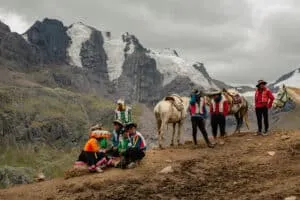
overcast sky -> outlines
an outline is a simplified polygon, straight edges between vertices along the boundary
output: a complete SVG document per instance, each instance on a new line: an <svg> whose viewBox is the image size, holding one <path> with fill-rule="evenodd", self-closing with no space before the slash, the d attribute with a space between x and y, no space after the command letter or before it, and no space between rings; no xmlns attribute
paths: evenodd
<svg viewBox="0 0 300 200"><path fill-rule="evenodd" d="M258 79L263 78L270 81L275 79L279 76L296 68L300 67L300 0L294 0L89 0L85 1L73 0L0 0L0 19L9 25L12 30L20 33L24 31L37 20L41 20L46 17L61 19L65 25L80 21L102 30L112 31L113 36L127 31L136 35L146 48L172 48L177 50L180 56L195 61L203 62L211 75L215 78L229 82L250 83L254 82Z"/></svg>

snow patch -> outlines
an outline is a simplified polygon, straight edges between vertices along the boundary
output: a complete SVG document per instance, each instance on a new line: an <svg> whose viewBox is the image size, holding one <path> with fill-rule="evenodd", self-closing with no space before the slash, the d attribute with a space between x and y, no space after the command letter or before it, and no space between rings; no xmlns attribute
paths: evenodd
<svg viewBox="0 0 300 200"><path fill-rule="evenodd" d="M135 48L135 47L131 39L130 40L131 36L128 34L123 34L121 37L117 38L105 37L103 46L107 56L107 59L106 64L107 62L108 73L110 81L116 80L117 79L121 76L123 69L122 69L124 61L125 61L125 54L128 55L133 53ZM129 41L127 41L127 42L122 39L125 37L129 37ZM129 49L127 49L126 53L125 51L127 45L129 45Z"/></svg>
<svg viewBox="0 0 300 200"><path fill-rule="evenodd" d="M206 77L200 72L194 68L192 64L188 63L183 59L173 54L167 53L167 54L151 51L151 52L147 54L152 58L156 60L157 68L160 73L163 74L164 79L163 82L163 86L164 86L170 83L178 76L185 76L189 77L191 81L198 85L200 85L206 88L218 88L215 85L210 83Z"/></svg>
<svg viewBox="0 0 300 200"><path fill-rule="evenodd" d="M103 46L107 56L107 62L106 60L108 71L108 73L110 81L111 81L115 80L121 76L122 72L122 67L125 60L124 50L127 44L122 41L122 38L115 39L111 39L105 38L105 40Z"/></svg>
<svg viewBox="0 0 300 200"><path fill-rule="evenodd" d="M296 69L298 70L295 70L291 77L276 84L275 87L279 87L283 84L287 85L286 86L299 88L300 86L300 69Z"/></svg>
<svg viewBox="0 0 300 200"><path fill-rule="evenodd" d="M249 91L241 94L245 97L254 97L255 95L255 91Z"/></svg>
<svg viewBox="0 0 300 200"><path fill-rule="evenodd" d="M70 64L75 66L82 67L82 63L80 54L83 43L84 43L88 40L89 40L92 33L92 29L80 22L78 23L72 24L70 28L68 28L67 33L68 35L71 39L71 43L67 51L70 59Z"/></svg>
<svg viewBox="0 0 300 200"><path fill-rule="evenodd" d="M26 41L27 42L29 43L28 35L27 34L23 34L22 36Z"/></svg>

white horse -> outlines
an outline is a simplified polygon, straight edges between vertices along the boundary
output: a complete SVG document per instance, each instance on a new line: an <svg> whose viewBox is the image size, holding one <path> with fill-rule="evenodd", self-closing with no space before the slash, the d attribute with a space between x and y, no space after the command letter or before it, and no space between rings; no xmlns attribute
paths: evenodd
<svg viewBox="0 0 300 200"><path fill-rule="evenodd" d="M273 103L272 107L276 109L278 109L283 108L288 101L292 99L291 98L289 94L288 95L288 90L286 86L283 84L280 88Z"/></svg>
<svg viewBox="0 0 300 200"><path fill-rule="evenodd" d="M171 145L172 147L174 144L174 139L176 127L176 124L178 124L177 141L178 145L180 145L180 141L183 123L187 115L187 111L189 107L189 103L190 99L189 97L180 97L176 95L172 96L169 97L171 98L165 98L156 104L155 108L154 109L154 113L156 118L158 133L159 148L162 148L162 142L164 139L164 134L165 130L169 123L173 123L173 132L172 136ZM178 101L180 104L180 108L178 108ZM177 107L176 105L177 102Z"/></svg>

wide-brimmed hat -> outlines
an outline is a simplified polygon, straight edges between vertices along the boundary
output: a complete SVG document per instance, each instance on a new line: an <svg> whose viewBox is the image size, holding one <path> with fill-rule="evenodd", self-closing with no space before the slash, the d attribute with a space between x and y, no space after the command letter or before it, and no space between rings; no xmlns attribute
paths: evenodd
<svg viewBox="0 0 300 200"><path fill-rule="evenodd" d="M125 125L125 129L131 129L129 128L133 127L137 128L137 124L133 122L130 122Z"/></svg>
<svg viewBox="0 0 300 200"><path fill-rule="evenodd" d="M210 96L218 95L222 94L222 91L220 90L212 90L214 91L210 91L206 93L209 97Z"/></svg>
<svg viewBox="0 0 300 200"><path fill-rule="evenodd" d="M259 87L261 84L266 85L267 85L267 82L263 80L258 80L258 82L256 86L257 87Z"/></svg>
<svg viewBox="0 0 300 200"><path fill-rule="evenodd" d="M88 130L92 131L97 130L102 130L103 125L100 123L101 124L97 124L89 128L91 129Z"/></svg>
<svg viewBox="0 0 300 200"><path fill-rule="evenodd" d="M120 120L115 120L114 119L113 124L117 124L123 127L124 125L122 121Z"/></svg>

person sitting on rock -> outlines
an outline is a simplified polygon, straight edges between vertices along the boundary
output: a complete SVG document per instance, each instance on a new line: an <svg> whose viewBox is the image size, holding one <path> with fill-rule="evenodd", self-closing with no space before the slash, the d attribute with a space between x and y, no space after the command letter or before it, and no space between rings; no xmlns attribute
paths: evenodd
<svg viewBox="0 0 300 200"><path fill-rule="evenodd" d="M108 159L105 154L106 152L107 144L107 140L110 136L110 133L106 132L107 131L102 131L102 126L98 124L90 128L89 139L86 143L79 157L77 162L82 162L87 164L90 172L98 172L100 173L104 171L100 168L111 164L111 160Z"/></svg>
<svg viewBox="0 0 300 200"><path fill-rule="evenodd" d="M132 121L131 111L131 107L130 107L126 105L124 100L120 99L117 102L117 106L115 110L115 120L119 120L124 124L128 123Z"/></svg>
<svg viewBox="0 0 300 200"><path fill-rule="evenodd" d="M125 130L124 126L122 122L123 121L118 120L114 120L113 123L114 128L112 134L112 147L109 152L106 152L113 157L119 157L119 154L118 149L120 137L123 133Z"/></svg>
<svg viewBox="0 0 300 200"><path fill-rule="evenodd" d="M144 138L141 133L136 130L137 126L137 124L132 122L126 125L126 131L128 138L129 141L128 142L126 151L122 152L123 160L123 164L122 168L134 168L138 162L142 160L145 155L146 147L146 142Z"/></svg>
<svg viewBox="0 0 300 200"><path fill-rule="evenodd" d="M218 91L213 93L213 97L210 104L211 124L213 136L215 141L217 141L218 126L219 128L220 126L220 131L221 135L220 140L220 144L223 145L225 141L224 142L224 137L226 133L226 117L229 111L229 105L227 101L224 96L223 96L221 91Z"/></svg>

